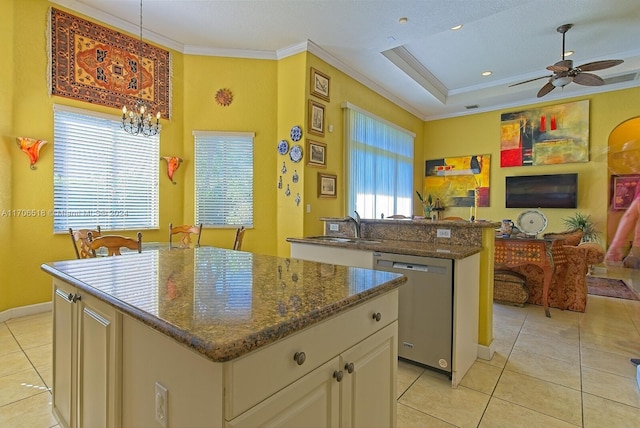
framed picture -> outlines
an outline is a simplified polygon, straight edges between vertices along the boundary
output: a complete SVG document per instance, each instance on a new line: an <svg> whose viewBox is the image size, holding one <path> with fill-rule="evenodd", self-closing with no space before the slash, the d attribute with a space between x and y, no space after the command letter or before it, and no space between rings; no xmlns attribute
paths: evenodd
<svg viewBox="0 0 640 428"><path fill-rule="evenodd" d="M324 143L311 140L307 140L307 165L314 167L326 168L326 144Z"/></svg>
<svg viewBox="0 0 640 428"><path fill-rule="evenodd" d="M310 80L311 86L311 95L318 97L328 102L330 101L329 93L330 89L330 77L314 68L311 68Z"/></svg>
<svg viewBox="0 0 640 428"><path fill-rule="evenodd" d="M332 174L318 173L318 198L337 198L337 176Z"/></svg>
<svg viewBox="0 0 640 428"><path fill-rule="evenodd" d="M624 210L628 209L635 197L640 181L640 175L623 175L619 176L612 176L613 186L612 209L615 210Z"/></svg>
<svg viewBox="0 0 640 428"><path fill-rule="evenodd" d="M310 99L308 108L309 112L308 122L309 122L308 128L308 132L311 134L323 137L324 135L325 110L325 106Z"/></svg>

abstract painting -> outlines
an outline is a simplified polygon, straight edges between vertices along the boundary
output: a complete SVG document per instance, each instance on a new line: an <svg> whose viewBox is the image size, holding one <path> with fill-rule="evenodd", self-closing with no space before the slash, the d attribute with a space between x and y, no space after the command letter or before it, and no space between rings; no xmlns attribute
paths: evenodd
<svg viewBox="0 0 640 428"><path fill-rule="evenodd" d="M585 162L589 162L589 99L576 102L542 107L516 112L505 113L501 114L500 161L501 167L525 166Z"/></svg>
<svg viewBox="0 0 640 428"><path fill-rule="evenodd" d="M490 154L484 155L476 155L444 158L426 161L424 188L424 196L431 195L433 199L439 198L444 207L489 207Z"/></svg>

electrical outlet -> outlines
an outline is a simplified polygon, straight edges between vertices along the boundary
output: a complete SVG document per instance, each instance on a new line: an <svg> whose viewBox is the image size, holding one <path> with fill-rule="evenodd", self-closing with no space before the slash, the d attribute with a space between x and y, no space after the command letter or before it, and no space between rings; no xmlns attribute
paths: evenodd
<svg viewBox="0 0 640 428"><path fill-rule="evenodd" d="M311 204L307 204L306 207L306 211L307 213L311 213Z"/></svg>
<svg viewBox="0 0 640 428"><path fill-rule="evenodd" d="M451 230L449 229L437 229L437 237L440 238L450 238L451 236Z"/></svg>
<svg viewBox="0 0 640 428"><path fill-rule="evenodd" d="M167 428L168 424L168 390L164 386L157 382L155 384L155 419L163 428Z"/></svg>
<svg viewBox="0 0 640 428"><path fill-rule="evenodd" d="M336 223L330 223L329 226L329 230L332 231L339 231L339 225Z"/></svg>

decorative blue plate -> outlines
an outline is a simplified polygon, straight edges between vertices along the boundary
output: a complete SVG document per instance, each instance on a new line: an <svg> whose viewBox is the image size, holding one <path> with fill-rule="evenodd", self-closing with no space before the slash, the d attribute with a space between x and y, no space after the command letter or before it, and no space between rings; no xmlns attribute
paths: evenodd
<svg viewBox="0 0 640 428"><path fill-rule="evenodd" d="M302 147L300 145L296 145L291 148L291 149L289 153L290 159L294 162L298 162L302 159L303 155Z"/></svg>
<svg viewBox="0 0 640 428"><path fill-rule="evenodd" d="M293 126L290 132L290 136L292 140L292 141L296 142L301 140L302 136L302 128L299 126Z"/></svg>
<svg viewBox="0 0 640 428"><path fill-rule="evenodd" d="M287 140L282 139L284 140L280 140L278 144L278 151L280 155L284 155L288 152L289 148L289 145L287 141Z"/></svg>

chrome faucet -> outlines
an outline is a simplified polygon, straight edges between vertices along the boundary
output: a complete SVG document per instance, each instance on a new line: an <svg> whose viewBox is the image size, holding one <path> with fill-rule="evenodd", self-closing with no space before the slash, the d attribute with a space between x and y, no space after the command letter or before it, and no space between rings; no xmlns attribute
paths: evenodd
<svg viewBox="0 0 640 428"><path fill-rule="evenodd" d="M348 216L347 219L348 221L352 221L354 224L355 238L360 238L361 236L361 218L357 211L354 211L355 217L355 218Z"/></svg>

